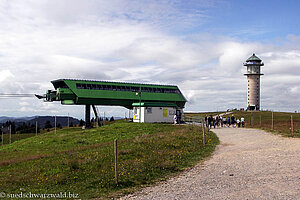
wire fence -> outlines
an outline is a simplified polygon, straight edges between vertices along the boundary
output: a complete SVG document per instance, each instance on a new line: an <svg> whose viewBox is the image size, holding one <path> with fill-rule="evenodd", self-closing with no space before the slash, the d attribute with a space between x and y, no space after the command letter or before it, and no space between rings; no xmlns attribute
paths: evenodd
<svg viewBox="0 0 300 200"><path fill-rule="evenodd" d="M133 138L119 138L118 143L112 141L99 144L89 145L48 154L44 154L40 157L35 157L30 155L26 158L11 160L2 162L2 166L11 165L34 160L45 169L56 169L61 166L63 170L58 170L56 176L50 175L43 176L43 181L40 181L38 186L35 179L27 180L32 187L51 186L54 187L58 182L62 184L66 183L72 183L78 180L93 180L93 186L104 191L113 190L117 187L121 188L150 183L158 178L164 177L173 172L180 171L184 168L190 166L201 158L209 155L212 151L218 140L214 134L210 134L199 126L174 126L174 131L161 132L141 135ZM12 188L16 183L9 182L7 187ZM16 173L17 167L12 167L12 171ZM29 170L28 173L33 177L33 171ZM60 177L65 177L61 183ZM78 174L79 171L87 172Z"/></svg>
<svg viewBox="0 0 300 200"><path fill-rule="evenodd" d="M253 111L255 112L241 112L233 113L236 119L241 119L242 117L245 118L245 127L252 128L257 128L272 132L275 132L285 136L300 137L300 113L289 113L275 112L265 111L257 112Z"/></svg>
<svg viewBox="0 0 300 200"><path fill-rule="evenodd" d="M236 122L239 120L241 123L241 118L245 118L245 128L257 128L272 132L275 132L285 136L294 137L300 137L300 113L285 113L281 112L259 111L248 112L246 111L239 111L241 112L226 113L221 117L226 118L234 116ZM190 123L201 123L201 120L204 119L203 114L198 116L194 114L193 115L185 114L184 117L184 121ZM231 126L234 127L239 127L237 126Z"/></svg>
<svg viewBox="0 0 300 200"><path fill-rule="evenodd" d="M183 118L184 122L193 123L200 123L201 124L203 119L205 119L203 117L199 116L194 116L184 115Z"/></svg>

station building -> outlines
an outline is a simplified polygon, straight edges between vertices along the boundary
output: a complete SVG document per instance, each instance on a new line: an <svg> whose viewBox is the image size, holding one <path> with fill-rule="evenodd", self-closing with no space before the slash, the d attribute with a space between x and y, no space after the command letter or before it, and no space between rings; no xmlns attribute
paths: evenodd
<svg viewBox="0 0 300 200"><path fill-rule="evenodd" d="M59 101L65 105L85 105L85 115L86 125L90 127L90 111L92 107L97 118L98 114L95 108L96 105L109 106L121 106L133 110L133 122L148 122L153 123L155 122L160 123L162 122L169 123L173 122L174 115L177 115L178 121L182 120L184 106L187 101L177 86L173 85L144 84L138 83L113 82L89 80L63 79L58 79L51 82L56 90L47 90L45 95L36 95L38 98L43 99L48 102Z"/></svg>

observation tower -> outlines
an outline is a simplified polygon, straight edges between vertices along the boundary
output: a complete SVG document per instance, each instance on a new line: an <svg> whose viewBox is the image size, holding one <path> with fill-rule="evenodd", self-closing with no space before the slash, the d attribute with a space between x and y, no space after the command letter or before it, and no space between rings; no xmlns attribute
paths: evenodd
<svg viewBox="0 0 300 200"><path fill-rule="evenodd" d="M265 65L264 64L260 58L258 58L254 53L252 56L248 58L244 64L244 66L247 66L247 73L243 75L247 76L247 110L260 110L260 76L262 76L261 70L260 67Z"/></svg>

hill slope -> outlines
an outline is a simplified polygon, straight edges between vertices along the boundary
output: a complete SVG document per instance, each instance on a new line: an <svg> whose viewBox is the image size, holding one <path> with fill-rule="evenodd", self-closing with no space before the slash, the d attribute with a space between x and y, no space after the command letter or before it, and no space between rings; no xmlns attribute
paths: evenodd
<svg viewBox="0 0 300 200"><path fill-rule="evenodd" d="M50 133L18 141L12 144L0 147L0 190L6 193L18 193L22 187L23 193L29 192L34 193L50 193L69 192L78 194L80 198L106 197L130 191L136 187L143 185L152 183L191 166L200 160L210 155L218 143L218 139L213 133L207 134L207 144L205 149L202 144L202 136L200 127L194 126L178 126L163 124L139 124L119 122L96 129L86 130L75 128L59 130L57 134ZM114 179L114 167L113 140L118 138L119 144L119 186L116 185Z"/></svg>

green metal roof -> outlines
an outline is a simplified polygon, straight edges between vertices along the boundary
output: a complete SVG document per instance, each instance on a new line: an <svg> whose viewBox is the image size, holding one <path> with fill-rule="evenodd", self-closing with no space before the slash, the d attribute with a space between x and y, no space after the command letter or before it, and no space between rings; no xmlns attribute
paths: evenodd
<svg viewBox="0 0 300 200"><path fill-rule="evenodd" d="M51 81L56 91L47 90L46 96L46 101L60 101L64 104L69 105L67 104L83 105L87 104L98 105L123 106L127 108L132 108L133 103L148 103L147 106L159 107L162 106L167 106L184 108L185 104L187 101L179 89L176 85L163 85L116 82L112 82L88 80L64 79L60 79Z"/></svg>
<svg viewBox="0 0 300 200"><path fill-rule="evenodd" d="M59 86L57 83L66 82L86 83L104 84L111 85L119 85L136 86L141 86L141 87L145 86L154 87L171 88L177 88L177 86L176 85L158 84L152 84L142 83L124 82L120 82L104 81L92 80L74 79L57 79L50 82L54 85L55 88Z"/></svg>
<svg viewBox="0 0 300 200"><path fill-rule="evenodd" d="M245 61L247 62L251 61L249 62L253 61L257 61L259 62L263 61L259 58L253 53L254 54Z"/></svg>

